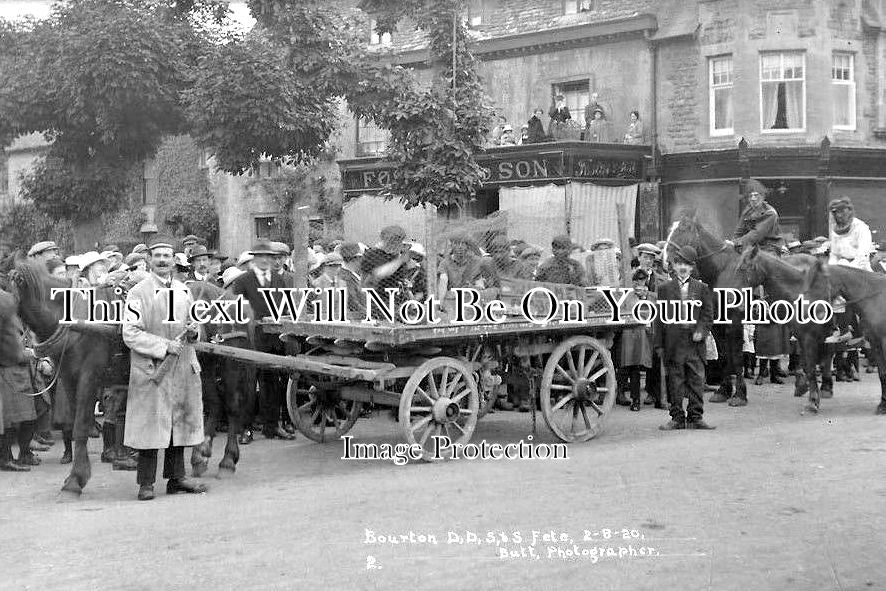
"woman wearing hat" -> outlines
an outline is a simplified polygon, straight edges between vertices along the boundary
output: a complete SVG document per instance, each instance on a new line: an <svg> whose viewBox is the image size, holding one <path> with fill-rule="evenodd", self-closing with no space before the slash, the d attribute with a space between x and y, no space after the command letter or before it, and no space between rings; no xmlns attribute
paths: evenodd
<svg viewBox="0 0 886 591"><path fill-rule="evenodd" d="M628 127L624 136L624 144L638 145L643 143L644 139L644 128L638 111L634 110L630 114Z"/></svg>
<svg viewBox="0 0 886 591"><path fill-rule="evenodd" d="M592 111L592 119L588 125L585 134L585 140L594 143L607 143L610 141L609 134L609 124L606 120L602 109L598 107Z"/></svg>
<svg viewBox="0 0 886 591"><path fill-rule="evenodd" d="M565 98L563 94L558 92L554 97L554 102L549 110L549 115L550 119L548 133L551 138L556 140L564 138L567 134L565 129L567 121L571 120L571 113L565 103Z"/></svg>

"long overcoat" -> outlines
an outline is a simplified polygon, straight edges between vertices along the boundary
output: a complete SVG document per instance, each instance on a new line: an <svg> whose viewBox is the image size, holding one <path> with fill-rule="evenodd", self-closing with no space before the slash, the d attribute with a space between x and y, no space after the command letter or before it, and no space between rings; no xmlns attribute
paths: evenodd
<svg viewBox="0 0 886 591"><path fill-rule="evenodd" d="M200 444L203 439L203 412L200 367L193 347L186 344L180 356L171 356L171 366L168 372L156 382L152 378L167 355L167 345L185 329L192 300L189 290L184 283L173 279L171 286L174 291L174 322L164 322L168 317L169 297L167 292L154 293L166 287L156 275L152 274L129 291L127 298L127 309L139 310L139 318L127 313L123 325L123 340L131 351L131 363L124 444L136 449L164 449L170 445L189 446Z"/></svg>

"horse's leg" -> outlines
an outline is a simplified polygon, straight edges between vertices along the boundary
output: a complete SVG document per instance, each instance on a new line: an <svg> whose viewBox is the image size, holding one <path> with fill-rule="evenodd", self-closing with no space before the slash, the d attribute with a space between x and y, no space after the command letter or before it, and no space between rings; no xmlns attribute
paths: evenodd
<svg viewBox="0 0 886 591"><path fill-rule="evenodd" d="M746 406L748 402L747 395L747 388L742 371L743 365L743 354L742 350L743 342L743 326L733 324L728 334L727 351L729 362L727 368L731 380L734 375L735 385L733 397L729 401L729 406L735 407Z"/></svg>
<svg viewBox="0 0 886 591"><path fill-rule="evenodd" d="M796 333L797 341L797 354L798 358L796 362L794 375L795 377L795 384L794 397L802 397L809 391L809 379L815 379L814 371L810 374L805 367L809 364L806 361L806 349L809 347L804 347L803 342L804 340L802 332L802 328L797 328Z"/></svg>
<svg viewBox="0 0 886 591"><path fill-rule="evenodd" d="M228 360L222 367L224 379L224 387L222 400L229 424L226 446L223 458L219 465L218 477L223 478L233 475L236 469L240 454L238 438L245 424L246 418L246 407L252 399L248 394L249 385L255 381L249 367L241 363Z"/></svg>
<svg viewBox="0 0 886 591"><path fill-rule="evenodd" d="M722 360L722 368L720 385L717 391L709 397L709 402L714 403L719 403L726 402L732 397L733 393L732 383L728 378L728 372L729 356L727 344L728 338L728 329L721 329L718 325L714 327L713 332L718 351L719 356Z"/></svg>
<svg viewBox="0 0 886 591"><path fill-rule="evenodd" d="M78 363L78 359L72 356L68 358L71 363L68 375L70 391L75 393L74 410L74 455L71 472L66 479L62 490L67 493L80 494L91 477L91 466L87 451L87 444L94 422L94 411L97 388L99 384L99 369L92 363ZM78 373L73 374L75 367Z"/></svg>
<svg viewBox="0 0 886 591"><path fill-rule="evenodd" d="M803 354L803 368L806 375L808 387L808 401L804 409L811 412L818 412L821 396L815 371L819 356L818 354L819 346L815 332L807 332L803 334L801 347Z"/></svg>
<svg viewBox="0 0 886 591"><path fill-rule="evenodd" d="M881 415L886 413L886 336L869 340L877 367L881 388L881 400L876 409L876 414Z"/></svg>

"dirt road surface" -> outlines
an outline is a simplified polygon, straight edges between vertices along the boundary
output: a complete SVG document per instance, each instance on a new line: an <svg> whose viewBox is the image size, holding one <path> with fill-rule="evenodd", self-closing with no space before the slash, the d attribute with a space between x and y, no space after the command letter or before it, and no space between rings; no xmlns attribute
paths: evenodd
<svg viewBox="0 0 886 591"><path fill-rule="evenodd" d="M637 414L617 407L600 438L571 447L565 461L466 461L432 464L341 460L341 443L257 441L245 448L234 480L205 479L211 487L209 494L165 496L161 480L154 502L137 502L134 472L117 472L98 462L99 440L90 440L94 476L79 502L58 504L56 496L67 469L58 464L61 443L42 455L45 463L29 474L0 473L0 589L291 589L351 591L361 589L532 590L569 589L722 591L886 589L886 479L886 418L872 414L880 396L874 375L863 375L861 384L840 384L819 415L803 415L790 386L750 387L750 406L740 409L706 403L706 417L717 431L660 432L668 414L647 406ZM499 411L481 421L472 441L515 442L530 435L530 415ZM351 433L359 442L401 442L397 424L385 413L359 422ZM414 543L366 543L372 536L414 536ZM537 441L554 442L539 414ZM211 476L217 464L223 443L217 439ZM501 559L502 549L522 557Z"/></svg>

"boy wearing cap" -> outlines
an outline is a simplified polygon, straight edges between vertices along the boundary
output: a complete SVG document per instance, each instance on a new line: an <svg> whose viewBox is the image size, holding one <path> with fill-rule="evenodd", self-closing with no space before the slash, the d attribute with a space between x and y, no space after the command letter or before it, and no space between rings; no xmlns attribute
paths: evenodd
<svg viewBox="0 0 886 591"><path fill-rule="evenodd" d="M376 289L380 296L386 297L386 289L392 288L399 291L396 298L398 305L407 299L401 289L403 282L407 277L407 265L411 260L410 246L405 243L406 232L401 226L388 226L380 231L380 243L375 247L367 249L362 257L361 266L363 287Z"/></svg>
<svg viewBox="0 0 886 591"><path fill-rule="evenodd" d="M552 238L552 257L540 265L536 274L536 280L542 282L568 284L585 287L587 283L584 270L579 262L569 257L571 252L578 248L567 235L560 235Z"/></svg>
<svg viewBox="0 0 886 591"><path fill-rule="evenodd" d="M699 301L702 305L691 309L695 320L678 324L665 324L660 317L656 320L655 333L656 349L665 362L670 400L670 421L659 428L663 430L696 429L714 429L703 420L703 396L705 380L705 369L706 339L712 323L712 300L711 291L705 283L690 276L697 259L695 248L685 246L678 251L673 260L675 277L657 288L657 301L673 302L675 306L684 301ZM688 399L687 410L683 409L683 397Z"/></svg>

